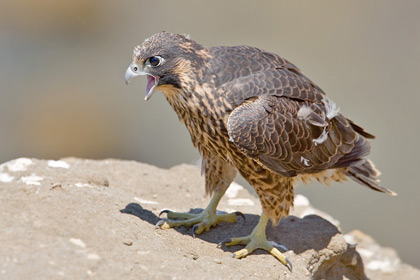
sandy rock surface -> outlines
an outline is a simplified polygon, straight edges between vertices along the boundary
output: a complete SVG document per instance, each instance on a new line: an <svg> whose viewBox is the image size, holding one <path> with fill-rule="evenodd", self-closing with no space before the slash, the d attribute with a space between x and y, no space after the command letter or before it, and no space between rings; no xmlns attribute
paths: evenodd
<svg viewBox="0 0 420 280"><path fill-rule="evenodd" d="M258 200L237 184L233 184L219 205L219 211L242 211L247 218L234 224L222 224L194 238L191 229L184 228L164 230L155 228L160 210L199 211L207 205L209 198L204 196L204 186L198 168L188 165L180 165L167 170L132 161L106 160L99 161L68 158L57 161L22 158L0 165L0 279L266 279L420 279L420 271L408 265L402 263L393 249L380 247L372 238L358 231L343 235L332 217L310 206L309 202L304 196L297 196L294 211L275 228L269 227L266 234L293 263L293 273L267 253L259 250L239 261L230 257L240 246L218 248L216 244L227 238L248 235L257 223L260 207Z"/></svg>

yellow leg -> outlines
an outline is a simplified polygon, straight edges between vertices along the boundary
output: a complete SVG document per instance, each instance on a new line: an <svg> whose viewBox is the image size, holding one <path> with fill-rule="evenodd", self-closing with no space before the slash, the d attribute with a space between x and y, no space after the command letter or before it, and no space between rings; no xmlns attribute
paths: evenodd
<svg viewBox="0 0 420 280"><path fill-rule="evenodd" d="M183 226L188 228L193 227L193 234L200 234L204 231L208 231L212 227L216 225L221 222L225 222L232 223L237 221L237 217L241 216L245 218L241 212L237 212L225 214L216 214L216 209L218 204L224 193L225 192L215 192L209 204L201 213L195 214L183 212L175 212L167 210L163 210L159 215L163 213L167 213L168 219L161 220L155 225L162 229L166 229ZM181 219L179 220L173 220L175 219Z"/></svg>
<svg viewBox="0 0 420 280"><path fill-rule="evenodd" d="M225 241L220 244L224 244L228 246L239 245L246 245L245 248L235 252L231 257L238 259L242 258L248 255L257 249L262 249L267 251L275 257L292 272L292 263L276 248L269 243L266 238L266 226L269 218L263 213L260 218L259 222L253 230L251 234L247 236L238 238L232 238Z"/></svg>

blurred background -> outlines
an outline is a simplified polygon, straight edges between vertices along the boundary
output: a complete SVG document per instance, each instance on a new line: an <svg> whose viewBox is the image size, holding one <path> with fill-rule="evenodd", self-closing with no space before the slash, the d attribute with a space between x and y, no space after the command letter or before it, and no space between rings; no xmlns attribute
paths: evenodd
<svg viewBox="0 0 420 280"><path fill-rule="evenodd" d="M298 187L296 191L308 196L314 206L329 213L340 221L343 232L359 229L373 236L382 245L396 248L403 261L420 267L418 234L420 230L420 187L415 174L419 172L420 144L419 110L420 102L418 82L420 78L420 2L383 0L367 1L241 1L112 1L2 0L0 4L0 163L22 156L52 159L69 156L97 159L114 158L140 161L166 168L182 163L192 163L200 157L193 147L186 129L180 123L161 93L155 93L150 101L144 102L145 79L138 78L126 87L123 75L131 60L133 48L149 36L162 30L190 34L193 39L207 46L244 44L256 46L283 56L297 65L339 105L342 113L378 137L373 142L371 158L382 172L382 184L397 192L400 196L392 197L371 191L352 182L336 184L331 188L317 184Z"/></svg>

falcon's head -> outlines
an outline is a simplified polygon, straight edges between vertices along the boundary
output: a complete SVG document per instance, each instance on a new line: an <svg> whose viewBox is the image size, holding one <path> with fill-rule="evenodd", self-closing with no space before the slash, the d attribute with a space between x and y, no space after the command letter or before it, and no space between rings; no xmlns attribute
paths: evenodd
<svg viewBox="0 0 420 280"><path fill-rule="evenodd" d="M133 78L140 75L147 75L147 83L145 95L145 101L150 99L155 89L163 90L166 88L174 88L181 89L191 75L201 67L205 65L209 55L205 47L189 39L187 35L176 34L165 32L160 32L147 39L140 45L135 47L133 57L133 61L130 65L125 73L125 80L127 84Z"/></svg>

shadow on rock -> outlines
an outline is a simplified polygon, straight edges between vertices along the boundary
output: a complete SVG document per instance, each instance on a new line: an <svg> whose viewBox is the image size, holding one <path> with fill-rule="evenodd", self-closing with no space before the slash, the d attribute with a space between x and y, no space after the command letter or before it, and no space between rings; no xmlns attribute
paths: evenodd
<svg viewBox="0 0 420 280"><path fill-rule="evenodd" d="M179 227L170 229L174 230L184 235L189 235L207 242L217 244L228 238L244 236L250 233L258 221L259 217L258 215L249 214L245 214L245 221L239 216L237 223L221 223L217 225L209 231L201 234L193 234L192 228ZM120 210L121 213L133 215L153 225L157 225L155 224L164 217L159 217L151 211L144 208L137 203L130 203L125 208ZM187 212L195 214L202 212L203 208L192 208ZM233 252L242 246L225 247L224 245L223 250ZM227 213L221 211L217 213Z"/></svg>
<svg viewBox="0 0 420 280"><path fill-rule="evenodd" d="M121 213L128 214L135 216L149 223L154 225L160 220L152 211L145 209L140 205L137 203L129 203L125 208L120 210Z"/></svg>
<svg viewBox="0 0 420 280"><path fill-rule="evenodd" d="M274 227L270 223L267 227L267 239L273 241L279 245L279 250L283 252L290 250L304 259L306 259L306 263L301 264L312 273L312 279L344 279L367 279L363 270L363 262L353 246L348 248L343 238L338 238L341 234L337 227L322 217L315 215L309 215L302 218L294 216L290 216L281 220L280 224ZM245 214L245 220L239 217L237 223L223 223L219 224L210 230L199 235L193 233L192 229L183 227L172 229L184 235L195 236L195 238L211 243L216 244L233 237L241 237L250 234L259 221L259 215L251 214ZM161 218L155 215L152 211L145 209L140 205L136 203L129 203L125 209L120 210L121 213L133 215L153 225L155 225ZM234 252L244 247L239 245L229 247L224 245L219 247L226 252ZM189 213L199 214L204 209L198 208L190 209ZM270 254L262 250L257 250L252 253L255 255ZM337 254L333 251L342 249L345 251Z"/></svg>
<svg viewBox="0 0 420 280"><path fill-rule="evenodd" d="M318 251L327 247L332 237L340 233L336 226L319 216L313 215L309 215L302 218L292 216L282 219L279 225L272 227L270 223L267 227L267 238L293 251L298 254L311 249ZM217 244L229 238L236 237L241 237L250 234L258 222L260 215L250 214L245 214L245 220L238 216L238 222L232 223L221 223L217 225L209 231L194 235L191 228L180 227L172 229L182 234L189 235L207 242ZM129 203L126 208L119 211L122 213L133 215L153 225L154 225L161 219L151 211L144 208L140 205L136 203ZM237 245L232 247L222 246L223 250L233 252L244 246ZM204 210L199 208L194 208L187 212L197 214ZM264 251L258 250L257 254ZM218 213L227 213L221 211Z"/></svg>
<svg viewBox="0 0 420 280"><path fill-rule="evenodd" d="M341 233L336 226L318 215L308 215L301 218L294 216L290 216L281 220L281 222L275 227L273 227L269 224L267 228L267 234L268 238L284 246L298 254L306 251L312 249L316 251L319 251L326 248L334 236Z"/></svg>

